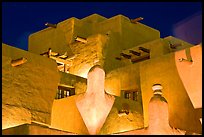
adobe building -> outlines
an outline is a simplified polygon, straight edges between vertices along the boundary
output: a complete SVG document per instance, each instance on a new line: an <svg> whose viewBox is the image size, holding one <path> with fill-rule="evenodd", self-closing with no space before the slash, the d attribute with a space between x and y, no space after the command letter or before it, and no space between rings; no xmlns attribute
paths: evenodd
<svg viewBox="0 0 204 137"><path fill-rule="evenodd" d="M45 135L54 134L74 135L95 134L145 134L149 135L158 134L202 134L202 43L195 45L186 42L171 36L160 38L160 32L139 22L143 18L130 19L122 15L118 15L108 19L95 13L82 19L70 18L57 24L46 23L47 28L32 34L29 37L28 52L2 43L2 134L41 134Z"/></svg>

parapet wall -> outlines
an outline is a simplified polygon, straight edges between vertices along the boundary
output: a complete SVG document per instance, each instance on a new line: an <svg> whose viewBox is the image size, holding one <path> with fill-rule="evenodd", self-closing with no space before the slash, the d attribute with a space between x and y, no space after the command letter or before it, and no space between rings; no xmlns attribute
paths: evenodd
<svg viewBox="0 0 204 137"><path fill-rule="evenodd" d="M37 55L30 53L26 51L9 46L5 44L2 44L2 127L3 129L19 125L26 123L30 123L32 121L37 121L42 123L51 124L51 116L52 104L54 100L56 94L57 88L60 78L59 72L58 71L56 62L50 59ZM23 57L27 59L27 62L18 66L12 67L10 62L17 59Z"/></svg>
<svg viewBox="0 0 204 137"><path fill-rule="evenodd" d="M46 52L50 48L55 52L62 54L67 52L67 56L71 56L74 55L78 56L76 60L73 61L73 65L70 70L70 73L80 76L85 77L86 74L78 74L74 68L80 71L80 67L84 63L88 65L84 67L89 68L96 64L96 59L100 61L97 63L104 67L104 71L108 72L119 67L123 66L125 65L120 63L114 58L119 55L121 51L135 46L141 44L152 41L156 39L160 38L160 32L143 24L138 22L137 24L131 23L129 18L122 15L118 15L108 19L96 14L94 14L89 16L82 19L78 19L73 17L62 22L58 23L56 28L52 28L50 27L38 32L34 33L29 36L29 51L33 53L40 54ZM78 36L87 39L87 43L76 42L74 38ZM94 50L92 54L99 53L95 58L85 49ZM99 47L95 45L103 45ZM101 40L105 38L107 40ZM87 61L82 61L85 59ZM87 73L86 71L82 73ZM77 65L82 64L79 66Z"/></svg>

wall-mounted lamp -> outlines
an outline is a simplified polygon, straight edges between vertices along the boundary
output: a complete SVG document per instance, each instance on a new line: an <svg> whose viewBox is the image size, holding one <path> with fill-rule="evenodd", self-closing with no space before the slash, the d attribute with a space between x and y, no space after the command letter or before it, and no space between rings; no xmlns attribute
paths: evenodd
<svg viewBox="0 0 204 137"><path fill-rule="evenodd" d="M128 104L127 103L123 103L122 105L122 109L118 111L118 115L121 117L122 116L130 114L129 113L130 108Z"/></svg>
<svg viewBox="0 0 204 137"><path fill-rule="evenodd" d="M185 58L181 58L180 57L179 62L187 61L188 62L193 62L193 60L183 59Z"/></svg>

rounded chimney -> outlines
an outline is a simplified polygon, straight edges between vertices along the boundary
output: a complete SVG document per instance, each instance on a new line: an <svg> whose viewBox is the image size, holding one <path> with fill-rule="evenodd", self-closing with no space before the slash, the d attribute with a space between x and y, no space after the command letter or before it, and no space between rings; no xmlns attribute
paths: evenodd
<svg viewBox="0 0 204 137"><path fill-rule="evenodd" d="M163 88L161 84L154 84L152 87L153 92L153 96L150 100L149 105L149 125L148 130L150 133L151 134L169 134L170 131L171 133L171 127L169 125L168 107L168 104L166 100L162 95L162 90Z"/></svg>

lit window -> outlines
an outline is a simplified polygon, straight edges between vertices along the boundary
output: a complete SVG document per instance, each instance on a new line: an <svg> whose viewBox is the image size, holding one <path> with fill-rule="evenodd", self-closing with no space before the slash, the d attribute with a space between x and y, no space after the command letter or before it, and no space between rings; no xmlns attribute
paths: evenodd
<svg viewBox="0 0 204 137"><path fill-rule="evenodd" d="M71 88L63 86L58 86L57 94L56 95L55 99L59 99L71 96L71 95L75 95L75 89L73 88Z"/></svg>
<svg viewBox="0 0 204 137"><path fill-rule="evenodd" d="M138 95L138 91L134 90L125 90L120 92L124 93L123 94L125 99L129 99L132 100L137 101Z"/></svg>
<svg viewBox="0 0 204 137"><path fill-rule="evenodd" d="M69 96L69 91L67 91L67 96Z"/></svg>

